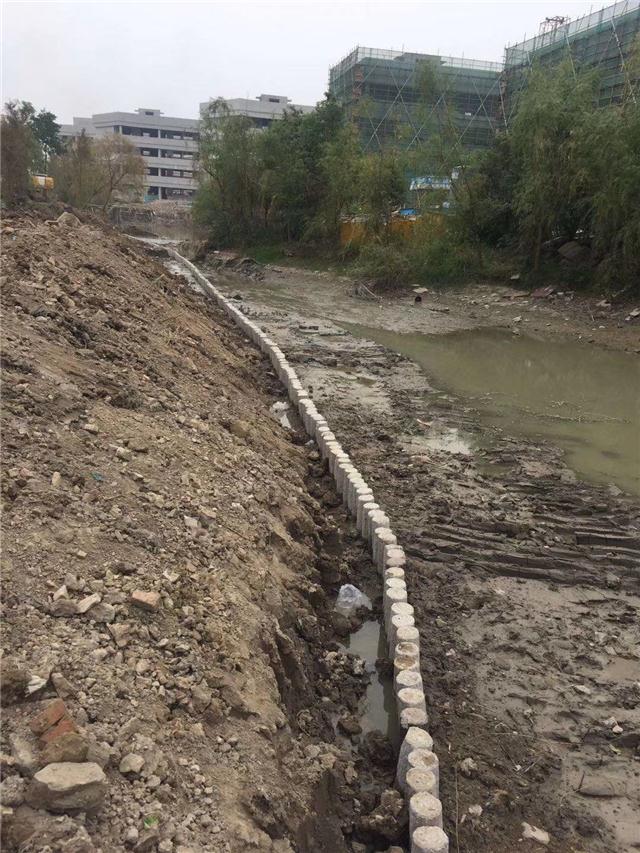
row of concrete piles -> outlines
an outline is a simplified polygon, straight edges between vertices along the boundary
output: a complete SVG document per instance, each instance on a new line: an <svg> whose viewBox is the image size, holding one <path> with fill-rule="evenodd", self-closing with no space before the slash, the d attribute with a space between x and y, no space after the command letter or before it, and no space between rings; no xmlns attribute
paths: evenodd
<svg viewBox="0 0 640 853"><path fill-rule="evenodd" d="M420 640L414 617L414 610L408 599L405 577L407 566L405 551L398 543L389 518L376 501L374 492L342 447L278 345L223 295L194 265L170 248L168 253L189 270L206 294L211 296L269 358L308 434L314 440L334 479L337 490L355 521L359 533L368 544L375 564L380 572L383 589L384 626L388 643L389 659L393 661L394 685L399 721L403 736L398 758L396 783L408 802L410 823L411 853L447 853L450 844L443 830L442 806L439 797L439 765L428 730L428 718L423 684L420 669Z"/></svg>

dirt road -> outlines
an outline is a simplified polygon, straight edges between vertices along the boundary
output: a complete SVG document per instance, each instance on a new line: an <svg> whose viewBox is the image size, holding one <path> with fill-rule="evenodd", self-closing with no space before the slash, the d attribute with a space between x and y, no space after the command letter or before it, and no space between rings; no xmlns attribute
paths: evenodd
<svg viewBox="0 0 640 853"><path fill-rule="evenodd" d="M601 340L609 328L608 344L631 353L638 349L638 328L621 314L594 325L589 308L571 311L564 303L514 303L506 289L425 298L418 307L409 299L380 304L351 298L349 283L329 276L270 269L260 281L228 277L217 282L228 294L238 294L243 305L285 350L341 441L381 498L412 561L408 578L422 636L423 679L428 690L433 733L442 764L442 796L453 850L467 853L547 850L621 853L638 849L640 710L639 582L640 578L640 514L637 496L626 490L625 474L638 465L637 440L622 451L625 464L607 468L607 433L635 417L637 362L632 354L602 369L604 377L616 376L625 400L635 401L631 412L624 408L605 428L585 433L582 426L591 421L574 401L566 419L572 429L545 432L550 413L534 409L532 428L519 419L497 418L492 395L455 394L456 371L447 388L438 387L429 370L398 353L398 337L390 338L391 349L366 339L405 330L436 334L506 324L511 335L551 346L560 338ZM595 443L602 470L587 456L580 457L584 476L567 465L571 445ZM561 361L544 381L550 382L567 368ZM475 354L473 337L468 343L471 363Z"/></svg>

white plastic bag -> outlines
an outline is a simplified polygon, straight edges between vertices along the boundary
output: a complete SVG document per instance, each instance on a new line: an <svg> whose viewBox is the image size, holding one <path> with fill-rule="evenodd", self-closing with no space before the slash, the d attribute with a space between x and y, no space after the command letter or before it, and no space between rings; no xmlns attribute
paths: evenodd
<svg viewBox="0 0 640 853"><path fill-rule="evenodd" d="M346 584L340 587L335 606L336 611L347 617L351 616L359 607L366 607L371 610L371 603L368 597L356 587L350 584Z"/></svg>

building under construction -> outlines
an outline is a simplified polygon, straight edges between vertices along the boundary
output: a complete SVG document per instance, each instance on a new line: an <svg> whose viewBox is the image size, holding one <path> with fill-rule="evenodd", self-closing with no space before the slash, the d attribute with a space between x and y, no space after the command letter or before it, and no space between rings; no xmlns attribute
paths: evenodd
<svg viewBox="0 0 640 853"><path fill-rule="evenodd" d="M359 127L364 150L376 150L388 144L411 148L445 125L449 134L466 147L482 147L489 144L502 120L500 76L502 63L357 47L330 69L329 90L345 109L348 118Z"/></svg>
<svg viewBox="0 0 640 853"><path fill-rule="evenodd" d="M504 63L357 47L329 70L329 90L344 108L348 118L358 126L364 150L376 150L390 144L410 149L444 127L448 137L468 148L488 146L498 130L506 128L515 111L518 93L525 87L529 71L535 63L549 67L569 59L576 73L583 68L601 70L600 105L620 102L632 77L638 75L638 61L633 57L640 30L640 0L622 0L613 5L573 21L562 17L550 18L542 23L539 34L505 49Z"/></svg>
<svg viewBox="0 0 640 853"><path fill-rule="evenodd" d="M634 56L640 49L640 0L623 0L573 21L563 17L547 18L541 25L538 35L505 48L503 77L504 99L507 121L512 116L517 102L517 95L526 85L527 76L532 66L552 67L568 59L575 73L586 70L600 71L599 104L603 106L620 102L632 81L638 78L640 56Z"/></svg>

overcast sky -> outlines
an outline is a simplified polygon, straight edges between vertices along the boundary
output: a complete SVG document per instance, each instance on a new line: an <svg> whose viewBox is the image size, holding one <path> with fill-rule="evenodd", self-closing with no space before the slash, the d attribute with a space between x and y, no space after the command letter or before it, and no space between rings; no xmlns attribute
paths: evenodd
<svg viewBox="0 0 640 853"><path fill-rule="evenodd" d="M601 5L575 0L511 0L507 2L412 2L388 0L326 0L206 2L150 2L83 0L73 2L2 0L2 101L18 98L52 110L61 122L70 122L72 117L116 110L131 111L138 107L161 108L168 116L197 117L199 103L211 97L255 97L261 93L288 95L296 103L314 104L326 90L329 67L358 45L501 61L504 45L534 34L544 17L561 14L576 18Z"/></svg>

